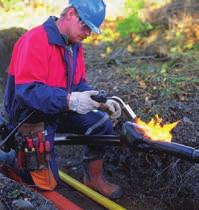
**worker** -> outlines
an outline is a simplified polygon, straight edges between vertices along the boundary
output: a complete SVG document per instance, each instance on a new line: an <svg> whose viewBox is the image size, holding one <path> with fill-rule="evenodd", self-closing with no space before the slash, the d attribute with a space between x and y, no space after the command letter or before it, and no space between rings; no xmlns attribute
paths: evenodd
<svg viewBox="0 0 199 210"><path fill-rule="evenodd" d="M105 104L108 110L113 114L109 117L107 113L99 110L100 104L91 98L92 95L97 95L98 91L93 89L86 80L85 66L83 52L82 41L91 35L91 32L100 34L100 26L104 20L105 16L105 3L101 0L86 0L82 1L76 0L69 0L69 5L62 12L59 18L51 16L41 25L34 28L22 35L15 44L8 72L8 78L5 91L4 102L5 108L9 116L9 119L13 127L15 126L29 114L33 111L36 112L25 122L31 126L40 122L44 122L45 134L45 138L50 142L51 150L50 166L48 170L39 170L30 171L31 178L37 186L43 189L52 190L55 188L59 179L57 166L55 162L55 157L53 145L53 141L55 132L67 132L87 135L112 134L114 133L111 119L119 117L121 113L121 109L118 103L109 99ZM104 147L99 150L98 146L86 147L84 158L84 183L110 198L119 198L122 194L122 190L120 186L111 183L106 180L103 174L103 161Z"/></svg>

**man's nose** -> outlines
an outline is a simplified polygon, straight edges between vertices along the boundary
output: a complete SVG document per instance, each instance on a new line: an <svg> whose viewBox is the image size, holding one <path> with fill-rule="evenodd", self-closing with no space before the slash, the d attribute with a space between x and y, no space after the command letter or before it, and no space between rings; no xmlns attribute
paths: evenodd
<svg viewBox="0 0 199 210"><path fill-rule="evenodd" d="M91 34L91 29L87 28L89 29L85 30L85 34L86 36L90 36Z"/></svg>

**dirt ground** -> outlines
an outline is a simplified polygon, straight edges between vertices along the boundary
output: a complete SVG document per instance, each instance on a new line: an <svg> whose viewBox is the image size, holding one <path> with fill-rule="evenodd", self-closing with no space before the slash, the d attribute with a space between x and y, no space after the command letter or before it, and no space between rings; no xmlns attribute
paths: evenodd
<svg viewBox="0 0 199 210"><path fill-rule="evenodd" d="M124 197L115 201L127 209L134 210L187 210L197 210L199 205L199 169L198 164L183 160L169 155L138 152L127 148L111 147L106 153L104 157L105 163L105 173L108 179L121 185L124 190ZM144 87L137 81L130 78L124 67L129 64L133 65L132 55L129 54L122 58L118 57L115 62L111 62L108 58L102 59L101 56L106 46L103 44L97 47L93 46L87 46L85 52L87 67L87 73L88 81L96 88L106 90L111 95L119 96L127 103L131 106L135 113L143 119L159 114L167 122L181 121L173 131L174 136L173 141L191 146L197 148L199 140L199 97L196 92L185 95L177 95L170 97L160 97L160 92L157 91L151 95L150 91L153 87ZM82 166L83 146L63 146L61 147L56 147L57 155L57 162L60 168L79 180L82 180ZM86 210L100 210L104 208L85 198L79 193L64 185L59 185L58 190ZM1 191L1 202L5 198L5 194Z"/></svg>
<svg viewBox="0 0 199 210"><path fill-rule="evenodd" d="M177 158L170 155L160 154L148 154L141 152L131 151L127 148L112 147L104 156L106 174L108 179L120 184L124 190L124 196L116 201L128 209L145 210L153 209L156 210L198 209L199 203L199 195L198 197L199 187L198 164ZM141 87L137 81L133 81L123 70L126 63L131 62L131 58L127 57L122 61L119 60L120 65L106 63L106 60L102 60L99 55L103 52L103 46L98 47L87 47L86 53L88 74L88 79L96 88L106 90L111 95L116 95L125 100L140 117L144 119L148 115L155 114L159 114L165 122L173 122L179 120L181 121L173 131L174 136L173 141L191 146L197 148L199 139L199 97L195 94L189 94L189 97L180 95L173 96L168 98L163 98L159 97L159 93L152 95L149 99L147 91ZM82 146L65 146L57 148L59 165L68 173L80 180L82 177L82 170L81 166L82 156ZM90 209L91 207L85 208Z"/></svg>
<svg viewBox="0 0 199 210"><path fill-rule="evenodd" d="M0 209L3 210L20 210L21 209L26 210L24 209L33 210L37 209L44 210L54 210L56 209L54 205L50 201L46 199L41 195L36 192L32 191L31 189L12 180L0 173L0 196L1 194L0 201Z"/></svg>

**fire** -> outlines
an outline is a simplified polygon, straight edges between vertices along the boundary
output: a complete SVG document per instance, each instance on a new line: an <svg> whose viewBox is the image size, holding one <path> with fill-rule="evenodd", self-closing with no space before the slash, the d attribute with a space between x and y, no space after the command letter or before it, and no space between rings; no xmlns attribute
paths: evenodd
<svg viewBox="0 0 199 210"><path fill-rule="evenodd" d="M158 141L162 141L171 142L172 138L171 130L179 123L179 121L173 122L175 123L170 123L163 125L162 121L164 121L157 115L155 115L155 117L151 119L148 123L146 123L139 118L136 119L136 127L137 132L141 132L144 136L146 138L150 138L151 140Z"/></svg>

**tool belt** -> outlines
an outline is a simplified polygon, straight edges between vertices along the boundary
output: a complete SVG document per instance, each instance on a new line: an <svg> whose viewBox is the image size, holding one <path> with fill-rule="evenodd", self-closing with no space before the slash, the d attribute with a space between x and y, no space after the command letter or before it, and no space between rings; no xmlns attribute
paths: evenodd
<svg viewBox="0 0 199 210"><path fill-rule="evenodd" d="M22 123L24 124L20 127L19 128L18 130L22 135L27 136L31 134L32 135L38 132L40 132L44 131L44 122L41 122L37 123Z"/></svg>
<svg viewBox="0 0 199 210"><path fill-rule="evenodd" d="M21 169L25 168L29 170L37 170L47 168L49 167L51 148L50 142L46 139L44 127L44 122L40 122L38 123L31 124L29 123L25 123L19 128L16 136L17 144L17 152L18 164L18 168Z"/></svg>
<svg viewBox="0 0 199 210"><path fill-rule="evenodd" d="M18 170L23 169L21 170L26 169L30 174L31 178L35 185L36 186L43 190L52 190L57 186L57 182L51 169L50 165L51 151L51 147L50 142L46 137L46 133L44 128L44 122L39 122L41 123L36 123L32 124L28 123L24 123L18 130L16 137L17 144L18 166Z"/></svg>

